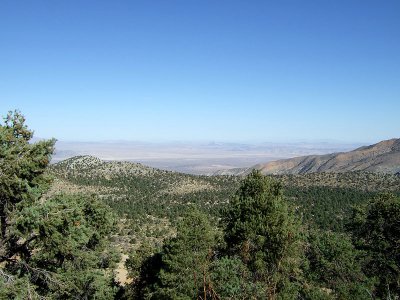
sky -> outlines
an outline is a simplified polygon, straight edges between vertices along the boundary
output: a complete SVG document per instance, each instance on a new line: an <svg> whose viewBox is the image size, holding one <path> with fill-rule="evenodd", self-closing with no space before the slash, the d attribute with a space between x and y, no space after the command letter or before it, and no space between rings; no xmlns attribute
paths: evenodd
<svg viewBox="0 0 400 300"><path fill-rule="evenodd" d="M374 142L400 136L400 1L340 1L236 1L232 0L130 1L83 1L1 0L0 5L0 114L4 116L10 110L18 109L27 117L27 123L37 137L84 141L117 140L166 141L247 141L334 140L352 142Z"/></svg>

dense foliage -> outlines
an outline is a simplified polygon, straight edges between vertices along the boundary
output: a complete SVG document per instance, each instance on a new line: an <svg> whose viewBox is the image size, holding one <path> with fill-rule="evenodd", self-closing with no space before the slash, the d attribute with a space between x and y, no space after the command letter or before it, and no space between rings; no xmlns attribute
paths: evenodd
<svg viewBox="0 0 400 300"><path fill-rule="evenodd" d="M281 184L263 175L258 171L254 171L243 180L236 195L232 200L227 211L224 215L225 235L228 251L238 256L247 267L251 274L251 280L263 286L263 294L269 298L274 298L278 294L283 294L287 297L295 298L298 294L298 283L301 277L302 241L300 223L284 200Z"/></svg>
<svg viewBox="0 0 400 300"><path fill-rule="evenodd" d="M175 237L165 240L163 246L159 249L148 247L133 252L128 267L135 280L127 290L127 297L142 299L306 299L357 299L380 298L384 299L398 296L398 242L399 198L392 196L382 196L368 204L365 209L354 209L352 222L353 230L351 234L344 232L335 232L330 230L306 228L300 221L299 216L285 199L280 183L257 172L253 172L245 178L223 214L220 228L211 225L206 214L196 211L186 215L178 222L177 233Z"/></svg>
<svg viewBox="0 0 400 300"><path fill-rule="evenodd" d="M367 275L377 280L376 291L376 296L389 299L393 298L400 297L400 197L390 194L384 194L374 198L374 199L365 205L355 210L351 225L355 246L364 252L363 269Z"/></svg>
<svg viewBox="0 0 400 300"><path fill-rule="evenodd" d="M371 281L367 279L366 275L362 272L360 258L361 252L355 249L349 236L343 233L337 233L330 231L311 230L309 234L308 243L308 247L306 253L308 265L306 272L307 279L311 285L310 290L306 292L312 298L319 294L321 298L345 299L350 296L354 299L369 299L372 286ZM322 293L322 291L330 291L327 293Z"/></svg>
<svg viewBox="0 0 400 300"><path fill-rule="evenodd" d="M22 202L31 202L40 194L42 186L48 182L43 174L48 164L49 164L55 141L54 140L42 141L31 145L29 142L33 136L33 132L29 130L25 124L25 117L18 112L10 113L4 119L4 124L0 126L0 184L0 221L2 244L0 250L3 257L6 245L12 238L8 236L7 228L11 223L10 217L15 210L17 205Z"/></svg>
<svg viewBox="0 0 400 300"><path fill-rule="evenodd" d="M301 187L286 187L284 192L290 202L297 207L305 222L314 227L326 230L332 230L341 232L345 230L346 224L351 216L353 207L364 204L369 199L375 196L377 192L352 189L351 188L323 187L319 186Z"/></svg>
<svg viewBox="0 0 400 300"><path fill-rule="evenodd" d="M8 114L4 124L0 128L0 138L1 148L0 153L1 175L0 179L1 221L0 256L0 299L69 299L73 298L86 299L111 299L115 293L110 270L106 271L111 267L117 256L105 239L114 229L114 220L106 206L92 197L82 196L58 196L47 200L41 197L48 182L43 174L49 162L54 144L53 140L31 144L32 133L25 125L23 116L16 112Z"/></svg>

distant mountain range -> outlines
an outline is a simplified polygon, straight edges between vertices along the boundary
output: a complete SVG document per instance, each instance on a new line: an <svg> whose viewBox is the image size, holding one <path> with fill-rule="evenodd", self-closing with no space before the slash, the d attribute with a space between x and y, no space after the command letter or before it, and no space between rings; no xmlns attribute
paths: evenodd
<svg viewBox="0 0 400 300"><path fill-rule="evenodd" d="M258 169L264 174L303 174L323 172L327 172L340 173L352 171L360 171L384 173L395 174L400 174L400 139L387 140L368 146L361 147L351 151L320 155L311 155L273 161L262 164L258 164L250 168L239 168L227 170L222 170L214 173L218 175L245 175L254 169Z"/></svg>

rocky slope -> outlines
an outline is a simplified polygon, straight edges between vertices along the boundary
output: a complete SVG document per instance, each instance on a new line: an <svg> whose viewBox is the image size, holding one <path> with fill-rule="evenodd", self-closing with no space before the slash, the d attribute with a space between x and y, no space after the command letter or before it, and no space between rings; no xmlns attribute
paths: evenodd
<svg viewBox="0 0 400 300"><path fill-rule="evenodd" d="M254 169L259 169L264 174L303 174L321 172L336 172L340 173L352 171L358 171L373 172L393 174L400 174L400 139L391 139L368 146L361 147L349 152L344 152L321 155L312 155L293 158L269 162L264 164L259 164L247 169L242 169L226 170L218 172L218 174L231 175L244 175Z"/></svg>

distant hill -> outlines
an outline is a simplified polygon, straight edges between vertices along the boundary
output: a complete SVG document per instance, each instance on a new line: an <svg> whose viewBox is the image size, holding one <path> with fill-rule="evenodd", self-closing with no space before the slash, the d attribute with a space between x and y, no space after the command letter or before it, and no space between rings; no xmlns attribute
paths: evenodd
<svg viewBox="0 0 400 300"><path fill-rule="evenodd" d="M274 161L263 164L259 164L249 168L243 168L228 170L223 170L215 173L221 175L244 175L255 169L261 170L262 174L302 174L326 172L340 173L352 171L361 171L379 173L396 174L400 174L400 139L387 140L368 146L361 147L349 152L343 152L321 155L310 155Z"/></svg>
<svg viewBox="0 0 400 300"><path fill-rule="evenodd" d="M96 194L107 203L122 214L126 214L131 218L135 218L141 215L151 215L159 217L175 216L177 211L191 204L195 204L205 210L214 210L222 203L226 203L233 195L237 188L240 178L228 178L224 176L198 176L175 172L157 169L138 163L119 161L105 161L95 157L86 155L73 157L51 165L49 171L56 179L49 192L49 196L62 192L69 193L83 193Z"/></svg>

